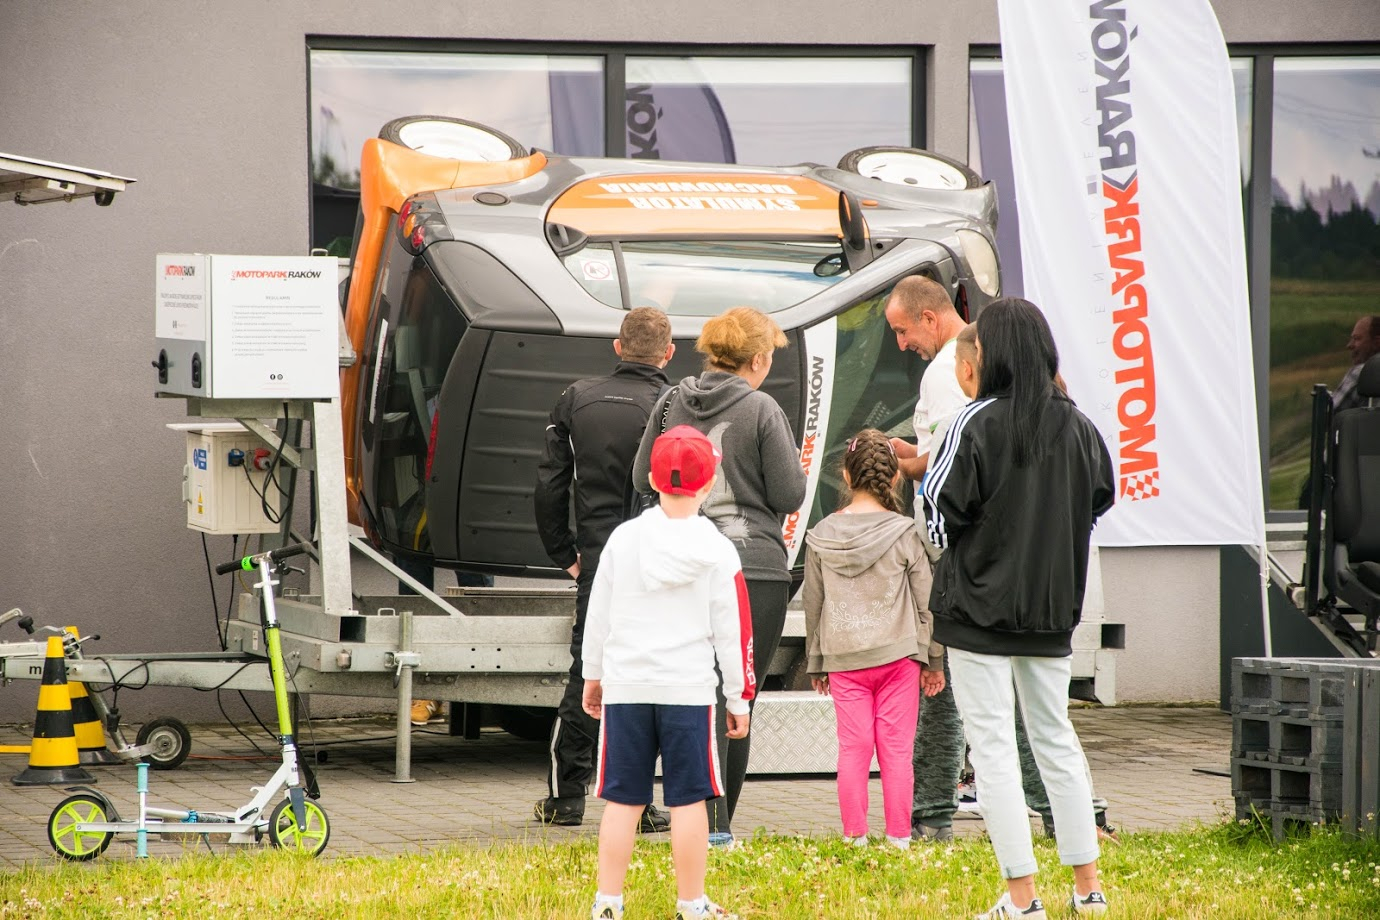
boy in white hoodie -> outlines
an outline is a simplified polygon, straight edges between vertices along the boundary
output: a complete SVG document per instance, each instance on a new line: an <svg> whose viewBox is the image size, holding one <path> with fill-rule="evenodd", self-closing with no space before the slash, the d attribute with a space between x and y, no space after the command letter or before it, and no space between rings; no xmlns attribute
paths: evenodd
<svg viewBox="0 0 1380 920"><path fill-rule="evenodd" d="M594 920L615 920L623 914L622 891L640 816L651 802L656 757L663 756L663 799L671 814L672 849L678 889L677 920L733 917L704 895L709 828L704 801L722 795L723 786L714 737L717 664L722 674L729 738L744 738L749 731L749 702L755 694L751 617L738 552L709 519L697 514L713 484L720 454L708 437L689 426L675 426L656 439L650 455L650 483L660 495L660 505L615 528L605 547L591 593L583 644L584 710L601 721L594 793L607 802L600 828L598 891L591 915Z"/></svg>

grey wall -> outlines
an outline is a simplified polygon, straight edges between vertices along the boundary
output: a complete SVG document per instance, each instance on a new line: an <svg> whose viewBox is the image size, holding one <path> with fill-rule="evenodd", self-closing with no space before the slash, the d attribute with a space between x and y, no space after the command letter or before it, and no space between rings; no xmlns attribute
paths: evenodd
<svg viewBox="0 0 1380 920"><path fill-rule="evenodd" d="M931 147L959 157L966 155L968 46L997 42L994 1L876 0L841 7L835 0L705 0L693 6L649 0L491 4L362 0L347 5L271 2L265 0L98 3L8 0L0 5L0 150L136 176L140 183L105 210L88 201L37 208L0 207L0 371L0 609L19 604L42 621L72 623L104 634L106 650L207 650L214 642L199 538L184 528L179 493L182 444L164 425L182 419L182 403L152 399L153 256L160 251L299 253L307 246L307 35L667 42L912 44L931 46L928 110ZM1107 553L1108 610L1132 623L1132 645L1121 666L1127 698L1211 697L1215 678L1217 570L1208 550L1156 550ZM1380 41L1380 14L1373 0L1302 4L1273 0L1221 0L1216 4L1230 42ZM195 719L215 713L211 700L188 690L126 694L123 708L134 718L171 710ZM1159 667L1159 634L1201 626L1204 645L1166 671ZM0 689L0 721L20 721L32 715L32 685ZM221 537L214 551L229 555Z"/></svg>

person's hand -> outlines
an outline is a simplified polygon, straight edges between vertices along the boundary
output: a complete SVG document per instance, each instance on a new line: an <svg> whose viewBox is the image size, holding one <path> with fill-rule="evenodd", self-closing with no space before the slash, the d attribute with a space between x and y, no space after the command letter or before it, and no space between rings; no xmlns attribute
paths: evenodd
<svg viewBox="0 0 1380 920"><path fill-rule="evenodd" d="M565 570L573 580L578 580L581 572L581 565L580 558L578 555L576 562Z"/></svg>
<svg viewBox="0 0 1380 920"><path fill-rule="evenodd" d="M600 680L585 680L582 702L582 708L589 716L595 719L602 719L602 688Z"/></svg>
<svg viewBox="0 0 1380 920"><path fill-rule="evenodd" d="M731 712L726 713L727 725L727 737L731 739L740 739L744 738L748 735L749 731L750 714L737 715Z"/></svg>
<svg viewBox="0 0 1380 920"><path fill-rule="evenodd" d="M828 676L821 678L811 677L811 685L816 692L822 695L830 695L830 690Z"/></svg>
<svg viewBox="0 0 1380 920"><path fill-rule="evenodd" d="M900 459L912 459L918 456L917 447L901 438L891 438L890 443L897 458Z"/></svg>
<svg viewBox="0 0 1380 920"><path fill-rule="evenodd" d="M934 697L944 690L946 684L943 671L939 671L927 669L921 669L920 682L922 692L925 697Z"/></svg>

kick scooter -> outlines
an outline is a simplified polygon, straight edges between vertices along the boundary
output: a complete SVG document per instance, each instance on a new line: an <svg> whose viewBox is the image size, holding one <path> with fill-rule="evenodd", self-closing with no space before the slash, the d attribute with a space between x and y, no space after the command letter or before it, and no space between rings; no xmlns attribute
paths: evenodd
<svg viewBox="0 0 1380 920"><path fill-rule="evenodd" d="M75 861L92 860L103 852L116 834L136 834L138 857L146 857L148 835L200 836L209 848L209 835L225 835L230 843L257 843L266 832L271 844L313 856L323 851L329 838L329 824L325 811L314 801L319 795L309 768L300 763L293 733L274 592L279 561L306 551L306 544L297 544L217 566L217 575L241 568L252 573L257 568L264 636L277 712L282 763L266 785L255 789L251 801L231 813L157 807L148 804L147 764L138 764L138 804L135 820L121 820L111 800L97 790L81 785L67 789L74 793L56 806L48 820L48 838L58 856Z"/></svg>

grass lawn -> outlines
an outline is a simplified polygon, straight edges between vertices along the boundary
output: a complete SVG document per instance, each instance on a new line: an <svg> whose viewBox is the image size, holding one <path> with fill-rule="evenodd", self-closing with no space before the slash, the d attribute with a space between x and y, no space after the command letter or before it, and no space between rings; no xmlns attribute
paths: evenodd
<svg viewBox="0 0 1380 920"><path fill-rule="evenodd" d="M83 864L43 864L0 874L0 918L188 918L282 914L290 918L383 917L430 918L586 918L594 889L596 844L591 840L559 845L504 844L485 848L454 847L416 856L308 860L281 852L250 851L226 856L189 855L178 860L124 860L117 841L106 858ZM1326 830L1278 845L1246 826L1227 825L1188 832L1135 834L1103 852L1102 873L1115 918L1363 918L1380 916L1380 844L1348 841ZM989 907L1003 888L986 839L966 839L951 848L918 846L905 853L877 844L860 851L837 840L759 836L737 851L710 854L709 895L748 920L800 918L965 918ZM675 900L668 843L638 843L626 894L628 920L673 917ZM1072 917L1066 901L1072 873L1060 867L1052 843L1038 843L1041 890L1051 917Z"/></svg>

